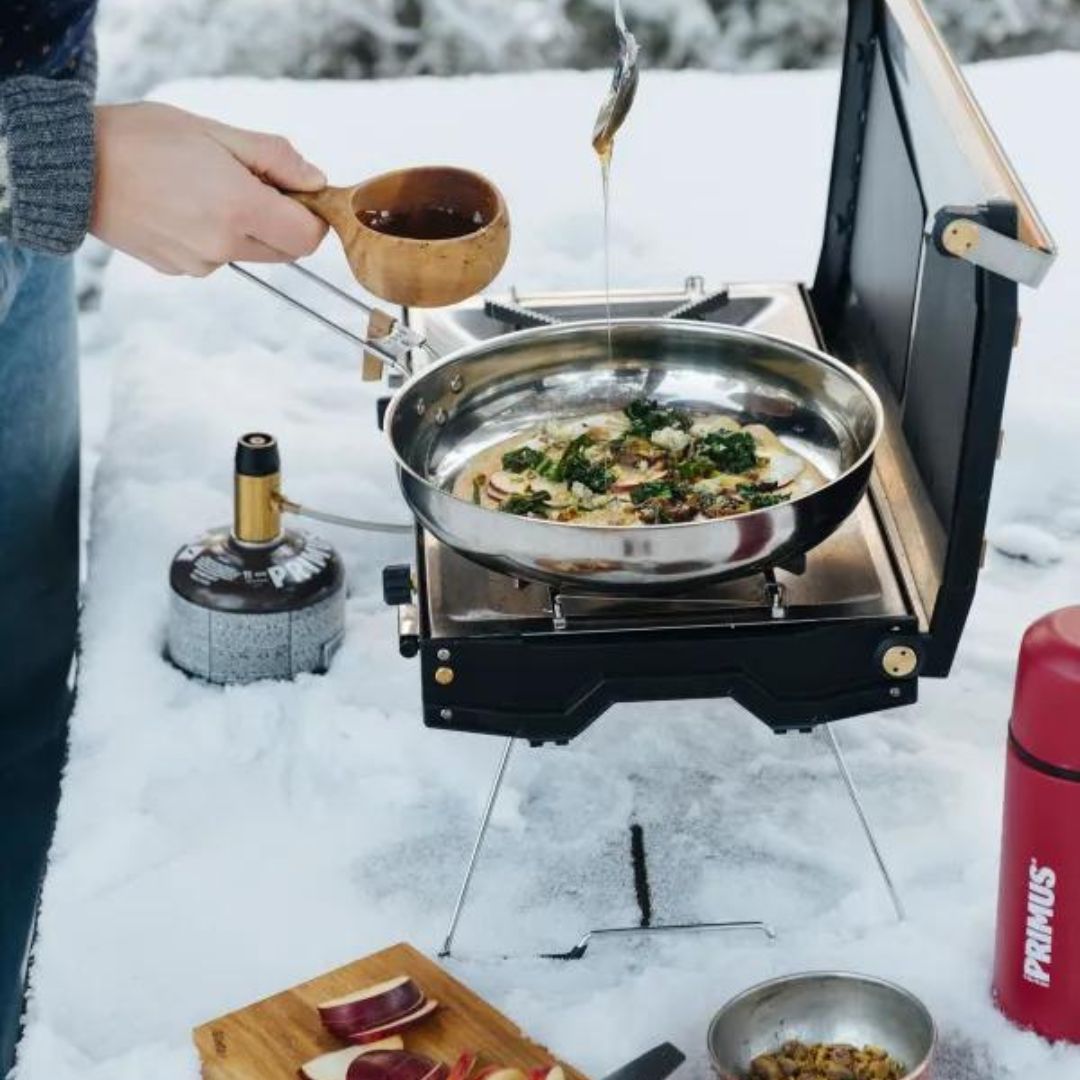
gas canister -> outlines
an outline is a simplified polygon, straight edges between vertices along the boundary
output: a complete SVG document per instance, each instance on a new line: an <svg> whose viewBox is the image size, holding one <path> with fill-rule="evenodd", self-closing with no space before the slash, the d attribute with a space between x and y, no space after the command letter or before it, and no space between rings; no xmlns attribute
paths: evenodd
<svg viewBox="0 0 1080 1080"><path fill-rule="evenodd" d="M1080 1042L1080 607L1069 607L1045 616L1030 627L1024 638L1020 656L1008 748L995 967L993 990L999 1009L1014 1022L1050 1039Z"/></svg>
<svg viewBox="0 0 1080 1080"><path fill-rule="evenodd" d="M251 433L238 440L235 457L233 525L212 529L179 550L170 567L171 591L166 653L175 665L192 675L216 683L244 683L262 679L288 679L305 672L325 672L344 634L346 585L343 565L335 549L324 540L304 532L284 528L281 521L280 456L276 439L265 433Z"/></svg>

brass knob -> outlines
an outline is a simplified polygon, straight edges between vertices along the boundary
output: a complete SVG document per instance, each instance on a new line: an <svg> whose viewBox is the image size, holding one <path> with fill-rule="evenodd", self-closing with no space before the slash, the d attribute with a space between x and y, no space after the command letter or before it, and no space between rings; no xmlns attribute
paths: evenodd
<svg viewBox="0 0 1080 1080"><path fill-rule="evenodd" d="M948 253L961 258L978 247L980 238L978 225L967 219L956 219L945 228L941 242Z"/></svg>
<svg viewBox="0 0 1080 1080"><path fill-rule="evenodd" d="M886 651L882 659L884 671L888 676L899 679L906 678L914 674L918 666L918 655L915 650L907 646L893 646Z"/></svg>
<svg viewBox="0 0 1080 1080"><path fill-rule="evenodd" d="M455 673L452 668L445 666L441 666L435 670L434 675L435 681L441 686L449 686L453 681L455 677Z"/></svg>

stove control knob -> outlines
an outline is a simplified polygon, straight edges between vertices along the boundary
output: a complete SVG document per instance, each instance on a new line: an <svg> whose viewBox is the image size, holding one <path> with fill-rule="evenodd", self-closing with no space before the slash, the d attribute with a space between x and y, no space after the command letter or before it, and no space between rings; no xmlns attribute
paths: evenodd
<svg viewBox="0 0 1080 1080"><path fill-rule="evenodd" d="M899 680L911 679L918 676L922 658L913 642L891 639L883 643L878 650L878 658L884 674L890 679Z"/></svg>
<svg viewBox="0 0 1080 1080"><path fill-rule="evenodd" d="M399 606L412 603L413 592L412 570L408 564L395 564L383 568L383 594L385 603L389 606Z"/></svg>

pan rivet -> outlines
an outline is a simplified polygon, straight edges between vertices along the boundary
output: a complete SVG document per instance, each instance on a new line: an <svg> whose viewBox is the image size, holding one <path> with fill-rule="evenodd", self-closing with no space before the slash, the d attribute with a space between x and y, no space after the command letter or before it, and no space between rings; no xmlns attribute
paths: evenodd
<svg viewBox="0 0 1080 1080"><path fill-rule="evenodd" d="M426 402L422 399L418 399L415 404L415 411L418 416L423 416L426 410Z"/></svg>
<svg viewBox="0 0 1080 1080"><path fill-rule="evenodd" d="M445 648L440 648L437 652L437 658L439 661L444 663L450 660L451 656L450 650Z"/></svg>
<svg viewBox="0 0 1080 1080"><path fill-rule="evenodd" d="M889 695L894 698L899 698L902 692L899 687L892 687L889 691Z"/></svg>
<svg viewBox="0 0 1080 1080"><path fill-rule="evenodd" d="M907 646L891 646L884 654L882 661L884 671L889 677L898 679L907 678L914 674L918 666L918 656L914 649Z"/></svg>
<svg viewBox="0 0 1080 1080"><path fill-rule="evenodd" d="M453 681L455 676L454 669L444 666L436 669L434 673L435 681L441 686L449 686Z"/></svg>
<svg viewBox="0 0 1080 1080"><path fill-rule="evenodd" d="M453 711L448 708L443 708L440 712L440 718L445 721L450 721L453 717Z"/></svg>
<svg viewBox="0 0 1080 1080"><path fill-rule="evenodd" d="M451 379L450 386L451 391L455 393L460 393L464 387L464 381L461 375L456 375Z"/></svg>
<svg viewBox="0 0 1080 1080"><path fill-rule="evenodd" d="M443 425L447 422L448 416L445 410L439 409L435 415L435 420L438 425Z"/></svg>

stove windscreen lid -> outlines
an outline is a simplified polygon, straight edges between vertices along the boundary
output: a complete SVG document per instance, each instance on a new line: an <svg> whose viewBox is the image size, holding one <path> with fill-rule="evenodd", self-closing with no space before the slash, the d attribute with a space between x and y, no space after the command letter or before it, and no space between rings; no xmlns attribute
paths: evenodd
<svg viewBox="0 0 1080 1080"><path fill-rule="evenodd" d="M944 674L951 664L976 587L1010 363L1017 329L1018 286L1040 282L1056 255L1055 245L920 0L850 0L825 236L811 299L828 351L855 366L874 383L886 408L886 434L879 449L872 490L927 643L926 674Z"/></svg>

